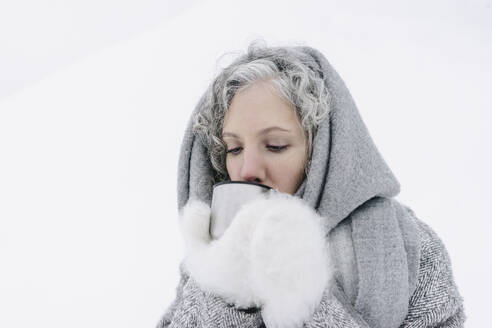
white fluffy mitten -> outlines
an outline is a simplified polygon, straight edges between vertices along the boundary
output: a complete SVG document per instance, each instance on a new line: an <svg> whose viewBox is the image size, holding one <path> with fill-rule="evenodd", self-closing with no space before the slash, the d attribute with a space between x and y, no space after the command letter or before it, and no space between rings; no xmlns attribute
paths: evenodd
<svg viewBox="0 0 492 328"><path fill-rule="evenodd" d="M312 315L331 279L332 275L322 218L301 200L293 196L279 193L271 195L268 199L257 200L247 204L238 211L231 224L220 239L211 241L209 233L210 213L209 206L201 202L191 202L184 207L181 217L181 226L187 250L185 266L193 277L202 288L222 296L226 301L234 304L238 307L261 307L261 313L267 327L298 327Z"/></svg>
<svg viewBox="0 0 492 328"><path fill-rule="evenodd" d="M226 302L231 303L240 308L260 307L259 298L252 293L251 282L250 243L255 221L245 217L241 219L235 218L221 238L217 240L212 240L209 233L210 219L210 209L208 205L200 201L191 201L183 208L180 218L180 225L185 243L186 255L184 266L189 272L191 277L205 290L221 296Z"/></svg>
<svg viewBox="0 0 492 328"><path fill-rule="evenodd" d="M279 193L267 199L246 205L237 215L260 217L255 227L251 242L250 252L252 269L252 280L253 293L262 301L262 316L267 327L301 327L303 322L309 320L320 302L323 294L331 280L332 272L328 249L322 217L296 197Z"/></svg>

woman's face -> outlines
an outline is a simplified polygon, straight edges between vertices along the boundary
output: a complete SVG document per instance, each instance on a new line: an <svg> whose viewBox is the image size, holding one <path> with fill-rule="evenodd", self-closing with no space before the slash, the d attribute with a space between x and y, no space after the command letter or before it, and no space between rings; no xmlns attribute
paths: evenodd
<svg viewBox="0 0 492 328"><path fill-rule="evenodd" d="M226 162L227 171L232 181L247 181L261 183L285 193L294 194L304 177L304 169L307 159L307 140L293 107L277 95L266 82L261 81L251 85L234 96L224 120L222 136L227 147Z"/></svg>

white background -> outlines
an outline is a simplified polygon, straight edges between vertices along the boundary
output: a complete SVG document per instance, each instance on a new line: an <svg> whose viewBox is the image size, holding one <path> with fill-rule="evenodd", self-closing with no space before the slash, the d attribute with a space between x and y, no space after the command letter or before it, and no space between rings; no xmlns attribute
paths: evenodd
<svg viewBox="0 0 492 328"><path fill-rule="evenodd" d="M177 228L176 191L177 156L187 118L210 80L234 56L219 58L222 53L243 51L251 40L262 38L270 45L308 45L321 50L346 82L375 141L403 187L398 199L413 208L419 217L433 227L445 243L453 261L454 277L465 300L468 327L488 327L492 271L489 235L492 228L490 209L492 176L491 169L492 2L488 0L348 1L188 1L65 1L3 0L0 4L0 327L153 327L174 296L182 250Z"/></svg>

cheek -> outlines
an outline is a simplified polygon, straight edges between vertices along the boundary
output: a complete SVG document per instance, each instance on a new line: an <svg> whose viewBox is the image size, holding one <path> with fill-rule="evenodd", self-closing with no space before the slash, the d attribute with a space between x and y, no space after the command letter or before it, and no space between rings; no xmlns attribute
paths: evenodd
<svg viewBox="0 0 492 328"><path fill-rule="evenodd" d="M235 161L228 156L226 158L226 169L229 176L231 180L239 180L239 166L237 162L238 161Z"/></svg>
<svg viewBox="0 0 492 328"><path fill-rule="evenodd" d="M304 171L304 167L303 162L299 161L299 160L295 162L291 160L285 160L281 161L277 161L273 162L270 166L270 174L278 180L283 180L287 181L292 180L297 180L298 176L302 175Z"/></svg>
<svg viewBox="0 0 492 328"><path fill-rule="evenodd" d="M285 161L285 166L291 170L291 173L301 173L304 171L304 167L307 159L306 152L304 147L300 147L296 149L296 151L291 153L289 157Z"/></svg>
<svg viewBox="0 0 492 328"><path fill-rule="evenodd" d="M271 178L274 182L281 190L281 191L294 193L300 183L304 175L304 171L306 160L305 152L302 150L298 151L298 152L290 154L284 158L275 160L270 162L269 173Z"/></svg>

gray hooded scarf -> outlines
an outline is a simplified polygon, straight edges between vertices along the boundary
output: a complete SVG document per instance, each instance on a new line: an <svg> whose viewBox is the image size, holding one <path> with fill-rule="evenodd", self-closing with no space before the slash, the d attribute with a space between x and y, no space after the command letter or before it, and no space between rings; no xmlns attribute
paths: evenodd
<svg viewBox="0 0 492 328"><path fill-rule="evenodd" d="M305 325L313 327L324 327L323 321L341 327L370 327L395 328L410 320L413 312L412 299L422 274L422 253L423 241L421 225L410 210L392 198L399 193L399 184L375 146L349 92L344 83L322 54L316 50L308 47L298 47L294 49L308 55L310 68L320 72L331 95L331 107L329 115L319 126L314 139L309 173L297 191L296 196L302 199L326 219L326 227L334 250L341 250L334 255L337 264L338 284L322 301L329 310L319 310L312 322ZM197 198L210 204L214 173L207 150L193 131L193 120L189 121L184 137L179 160L178 183L178 208L182 208L190 198ZM244 327L261 326L261 318L232 308L221 310L208 310L213 313L209 318L210 327L243 326L239 323L244 320ZM445 295L453 302L446 304L440 320L453 320L455 324L448 327L459 327L463 320L460 297L451 278ZM184 298L182 289L189 277L183 277L177 292L177 298L161 321L158 327L184 326L185 322L177 314ZM193 116L199 110L204 99L202 98L195 109ZM197 321L192 326L208 326ZM414 327L427 327L420 324Z"/></svg>

